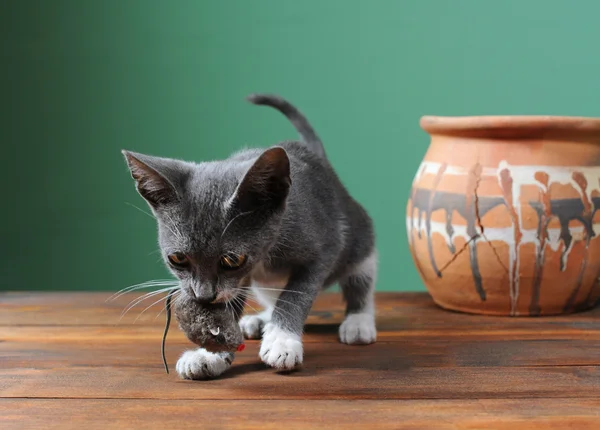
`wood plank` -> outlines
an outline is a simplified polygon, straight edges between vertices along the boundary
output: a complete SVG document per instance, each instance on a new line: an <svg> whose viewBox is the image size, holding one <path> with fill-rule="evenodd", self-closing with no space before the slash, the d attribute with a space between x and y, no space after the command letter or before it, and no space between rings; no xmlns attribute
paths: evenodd
<svg viewBox="0 0 600 430"><path fill-rule="evenodd" d="M434 305L428 295L419 293L406 294L378 293L376 297L379 331L399 330L406 331L416 331L485 332L500 330L503 334L513 330L527 332L550 331L567 328L583 332L600 329L600 306L591 311L562 316L537 318L511 318L470 315L445 311ZM43 294L3 293L0 297L0 326L74 325L72 326L97 325L113 327L117 324L125 326L130 325L145 307L135 308L119 322L120 313L130 301L140 295L136 294L126 295L111 303L103 303L109 294L89 293L47 293ZM319 297L307 322L312 325L328 325L339 324L343 318L343 305L338 294L324 294ZM163 307L156 305L144 313L136 322L135 326L161 326L164 322L164 314L155 319Z"/></svg>
<svg viewBox="0 0 600 430"><path fill-rule="evenodd" d="M106 428L142 428L147 429L194 428L271 429L329 429L333 428L356 429L374 428L389 429L433 429L442 430L473 429L512 430L516 428L555 430L574 428L581 430L597 429L600 416L600 399L490 400L460 401L323 401L258 401L248 402L243 400L207 401L158 400L154 401L125 399L113 400L88 400L74 399L67 402L53 399L46 400L40 399L0 400L0 427L6 430L30 428L57 429Z"/></svg>
<svg viewBox="0 0 600 430"><path fill-rule="evenodd" d="M591 342L587 339L493 339L428 337L430 338L409 338L399 341L389 342L384 340L368 346L347 346L336 341L320 342L313 338L313 342L305 343L305 366L325 366L369 369L375 372L379 369L396 370L412 367L517 367L548 366L600 366L600 337ZM121 339L108 342L104 339L95 339L90 336L67 342L45 341L4 341L0 348L0 361L4 368L31 368L40 369L77 366L108 367L136 366L160 370L162 366L159 334L152 341L126 340ZM180 336L168 341L166 351L169 362L173 367L183 351L195 347ZM259 341L247 341L247 350L236 354L234 366L258 363Z"/></svg>
<svg viewBox="0 0 600 430"><path fill-rule="evenodd" d="M144 309L159 298L154 297L135 306L120 320L122 311L131 303L140 297L139 293L126 294L113 301L105 302L111 294L95 293L0 293L0 325L36 325L40 323L47 325L114 325L120 322L129 323L135 320L137 324L156 324L156 315L164 309L162 303L151 306L148 310L141 314ZM330 320L334 316L342 318L344 309L341 297L337 294L324 293L318 299L313 308L312 320L317 322L320 316ZM383 296L378 308L383 314L391 312L393 306L402 306L406 304L393 296ZM254 313L253 308L260 311L260 306L251 300L246 310L250 313ZM421 299L429 300L427 296L417 295ZM164 321L163 315L158 322Z"/></svg>
<svg viewBox="0 0 600 430"><path fill-rule="evenodd" d="M557 326L522 328L486 329L472 330L466 327L458 328L447 326L444 330L408 328L403 327L394 329L394 322L381 318L378 322L378 341L394 342L410 339L442 338L455 339L468 338L474 341L489 339L522 340L549 339L586 339L590 341L600 341L600 328L569 328ZM104 342L136 341L160 342L164 329L163 325L144 326L132 325L122 325L113 327L108 326L0 326L0 341L52 343L59 342L77 342L91 339ZM308 343L315 342L338 343L337 335L339 323L310 325L305 327L304 342ZM169 340L182 341L186 338L174 322L168 336Z"/></svg>
<svg viewBox="0 0 600 430"><path fill-rule="evenodd" d="M111 309L121 311L125 305L135 298L140 297L142 293L127 293L113 301L107 301L111 296L112 292L0 292L0 306L4 307L15 306L30 306L37 311L45 307L56 308L63 306L75 309L92 309L96 308ZM433 303L428 293L403 293L377 292L376 297L377 309L383 311L390 310L403 312L409 310L417 311L426 310L442 310ZM340 293L323 292L318 298L313 309L320 311L342 310L344 305ZM600 305L591 310L560 316L534 318L530 317L523 317L505 318L514 320L531 321L542 319L560 320L569 319L577 320L600 315ZM504 317L484 316L473 316L482 320L491 319L504 320ZM464 315L466 314L444 311L445 315ZM147 305L153 302L148 300Z"/></svg>
<svg viewBox="0 0 600 430"><path fill-rule="evenodd" d="M182 381L174 374L166 375L159 366L138 367L119 365L116 356L112 367L96 367L87 365L67 367L63 364L53 368L5 368L0 375L0 397L83 398L203 399L207 400L256 399L469 399L496 398L600 398L600 366L518 367L453 367L443 368L412 367L391 357L381 357L367 368L361 364L340 366L335 358L316 357L299 371L288 374L279 374L256 361L237 364L219 379L210 381Z"/></svg>

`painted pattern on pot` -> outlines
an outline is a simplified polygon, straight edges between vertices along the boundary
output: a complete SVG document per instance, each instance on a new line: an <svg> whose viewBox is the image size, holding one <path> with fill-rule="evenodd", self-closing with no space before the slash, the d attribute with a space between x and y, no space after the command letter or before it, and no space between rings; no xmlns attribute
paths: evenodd
<svg viewBox="0 0 600 430"><path fill-rule="evenodd" d="M503 315L536 315L565 313L587 308L596 302L600 294L597 281L600 269L600 145L582 141L571 142L565 139L539 139L491 138L485 133L474 136L443 135L432 133L432 144L415 177L407 210L406 221L410 246L417 267L435 301L443 307L461 311Z"/></svg>

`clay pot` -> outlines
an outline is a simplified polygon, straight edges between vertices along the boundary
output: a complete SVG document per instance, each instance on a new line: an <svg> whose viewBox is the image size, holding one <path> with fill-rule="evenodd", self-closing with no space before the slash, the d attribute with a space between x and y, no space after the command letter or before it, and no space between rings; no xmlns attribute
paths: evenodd
<svg viewBox="0 0 600 430"><path fill-rule="evenodd" d="M600 272L600 119L564 117L509 117L422 117L420 125L431 137L431 144L415 177L407 209L407 224L410 247L416 266L436 304L448 309L478 314L528 316L560 314L591 308L600 299L600 288L597 281Z"/></svg>

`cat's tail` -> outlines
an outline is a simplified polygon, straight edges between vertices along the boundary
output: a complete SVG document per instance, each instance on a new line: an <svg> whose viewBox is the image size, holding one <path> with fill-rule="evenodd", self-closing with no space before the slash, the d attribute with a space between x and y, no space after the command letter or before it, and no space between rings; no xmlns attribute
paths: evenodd
<svg viewBox="0 0 600 430"><path fill-rule="evenodd" d="M256 105L261 105L273 107L286 116L298 132L303 140L315 153L324 158L326 157L325 151L322 142L306 118L297 108L287 101L279 96L267 94L253 94L247 97L247 100Z"/></svg>

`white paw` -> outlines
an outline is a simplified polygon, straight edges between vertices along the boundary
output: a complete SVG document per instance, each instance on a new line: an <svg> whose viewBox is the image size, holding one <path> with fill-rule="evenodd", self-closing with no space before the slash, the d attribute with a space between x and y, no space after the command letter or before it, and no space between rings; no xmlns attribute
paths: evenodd
<svg viewBox="0 0 600 430"><path fill-rule="evenodd" d="M303 362L303 347L300 336L285 331L271 323L267 323L264 328L262 344L260 350L260 357L264 363L279 370L290 370Z"/></svg>
<svg viewBox="0 0 600 430"><path fill-rule="evenodd" d="M233 355L229 353L212 353L205 350L199 347L199 349L186 351L179 359L176 365L176 371L182 379L208 379L217 377L224 373L231 365Z"/></svg>
<svg viewBox="0 0 600 430"><path fill-rule="evenodd" d="M368 313L357 313L348 315L339 328L339 336L342 343L349 344L369 344L376 341L377 334L374 316Z"/></svg>
<svg viewBox="0 0 600 430"><path fill-rule="evenodd" d="M260 316L256 315L248 315L241 318L239 322L240 328L243 334L246 339L260 339L262 335L262 331L264 324L264 320Z"/></svg>

